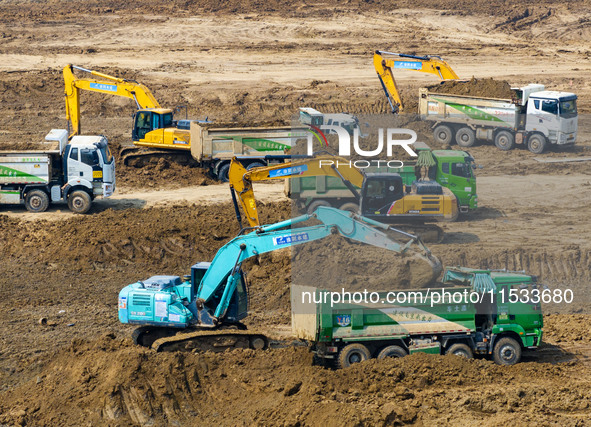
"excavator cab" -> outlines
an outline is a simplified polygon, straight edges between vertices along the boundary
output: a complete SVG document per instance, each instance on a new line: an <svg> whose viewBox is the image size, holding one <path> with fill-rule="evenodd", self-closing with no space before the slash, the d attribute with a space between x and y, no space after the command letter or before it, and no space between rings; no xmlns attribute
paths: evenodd
<svg viewBox="0 0 591 427"><path fill-rule="evenodd" d="M361 215L371 218L373 217L387 215L393 203L404 197L404 184L402 179L399 174L383 173L367 173L362 187L360 204L361 208Z"/></svg>
<svg viewBox="0 0 591 427"><path fill-rule="evenodd" d="M138 141L146 139L146 134L154 130L174 127L172 110L167 109L139 109L134 116L134 126L132 132L132 137L133 141Z"/></svg>

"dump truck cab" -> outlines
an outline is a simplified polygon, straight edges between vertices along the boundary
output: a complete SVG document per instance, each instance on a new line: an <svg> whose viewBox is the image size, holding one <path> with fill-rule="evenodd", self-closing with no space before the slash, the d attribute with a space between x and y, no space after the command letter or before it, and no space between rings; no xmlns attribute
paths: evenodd
<svg viewBox="0 0 591 427"><path fill-rule="evenodd" d="M112 195L115 189L115 161L109 149L107 141L104 136L74 136L65 147L63 156L65 189L63 195L67 198L69 193L74 191L75 189L80 188L89 193L93 198L97 196L108 197Z"/></svg>
<svg viewBox="0 0 591 427"><path fill-rule="evenodd" d="M478 207L478 201L476 185L476 178L474 174L475 165L474 159L468 152L460 150L435 150L431 152L436 161L436 165L430 168L428 174L431 179L450 189L458 199L458 205L460 212L465 213Z"/></svg>
<svg viewBox="0 0 591 427"><path fill-rule="evenodd" d="M476 326L477 330L488 331L492 342L489 347L494 348L494 342L504 337L510 337L519 342L522 348L536 349L541 343L543 322L540 299L536 297L544 286L538 283L537 276L527 274L520 272L513 272L501 270L488 270L457 267L446 269L443 281L458 284L473 285L476 277L490 277L491 287L486 291L492 294L492 299L476 305L477 309Z"/></svg>
<svg viewBox="0 0 591 427"><path fill-rule="evenodd" d="M531 94L527 103L527 118L525 127L526 131L540 133L550 140L555 141L557 145L575 144L578 126L577 97L574 93L553 91L539 91Z"/></svg>

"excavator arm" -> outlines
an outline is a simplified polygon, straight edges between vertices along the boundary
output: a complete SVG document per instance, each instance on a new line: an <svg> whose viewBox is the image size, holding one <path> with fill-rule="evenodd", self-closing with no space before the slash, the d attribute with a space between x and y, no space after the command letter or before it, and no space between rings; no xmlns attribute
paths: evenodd
<svg viewBox="0 0 591 427"><path fill-rule="evenodd" d="M418 246L420 257L431 266L435 279L441 271L441 263L416 236L406 235L411 238L404 245L392 240L380 230L388 230L388 226L353 213L328 207L319 207L313 214L309 214L274 224L261 227L247 235L240 235L229 242L218 251L202 280L195 296L204 308L198 316L202 323L215 325L218 320L224 317L236 288L239 277L241 263L251 257L288 247L307 243L325 238L332 234L337 233L352 240L402 254L408 251L411 246ZM307 221L313 217L323 224L292 229L294 225ZM222 298L207 310L208 302L222 291ZM208 315L209 310L214 312Z"/></svg>
<svg viewBox="0 0 591 427"><path fill-rule="evenodd" d="M238 158L234 157L231 162L229 173L229 180L233 198L237 195L251 228L260 225L252 183L256 181L283 179L294 177L319 176L331 176L340 178L353 193L358 197L358 188L362 187L364 179L363 173L358 169L352 166L349 161L341 157L329 156L318 156L313 158L297 159L290 162L255 168L248 170L241 164Z"/></svg>
<svg viewBox="0 0 591 427"><path fill-rule="evenodd" d="M149 89L144 85L132 80L123 79L69 64L63 68L63 73L65 88L66 118L71 123L70 136L81 134L80 117L80 91L84 90L129 98L135 101L138 109L155 108L160 108L159 104ZM102 79L100 80L89 78L80 78L75 76L73 70L75 69L85 72Z"/></svg>
<svg viewBox="0 0 591 427"><path fill-rule="evenodd" d="M444 61L441 57L432 55L420 56L411 55L381 51L377 50L374 55L374 66L393 113L399 113L403 111L403 105L395 78L394 79L393 69L404 69L417 71L436 75L442 80L458 79L459 78L448 63Z"/></svg>

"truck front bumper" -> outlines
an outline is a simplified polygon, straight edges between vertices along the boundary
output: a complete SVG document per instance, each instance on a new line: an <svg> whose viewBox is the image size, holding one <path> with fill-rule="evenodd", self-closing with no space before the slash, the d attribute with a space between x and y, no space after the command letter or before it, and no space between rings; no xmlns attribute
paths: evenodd
<svg viewBox="0 0 591 427"><path fill-rule="evenodd" d="M559 132L556 141L557 145L571 145L575 144L577 132L570 133L567 133Z"/></svg>

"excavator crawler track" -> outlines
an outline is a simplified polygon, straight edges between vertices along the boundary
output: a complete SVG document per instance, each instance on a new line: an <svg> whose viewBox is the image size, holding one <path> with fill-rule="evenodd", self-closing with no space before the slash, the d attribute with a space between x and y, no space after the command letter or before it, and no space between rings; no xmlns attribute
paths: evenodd
<svg viewBox="0 0 591 427"><path fill-rule="evenodd" d="M161 158L181 164L190 164L194 162L189 151L155 149L132 147L125 147L120 150L119 154L120 158L125 166L139 167L143 167L151 163L157 162Z"/></svg>
<svg viewBox="0 0 591 427"><path fill-rule="evenodd" d="M269 346L269 341L266 335L246 330L222 329L220 330L202 330L190 332L179 332L174 335L157 339L152 343L151 348L158 352L167 351L196 351L200 352L205 351L221 352L228 349L241 348L249 348L259 350L266 350Z"/></svg>
<svg viewBox="0 0 591 427"><path fill-rule="evenodd" d="M420 237L423 242L428 243L441 243L445 236L444 230L440 227L434 224L423 224L401 225L396 224L394 227L403 231ZM396 240L397 236L392 235Z"/></svg>

